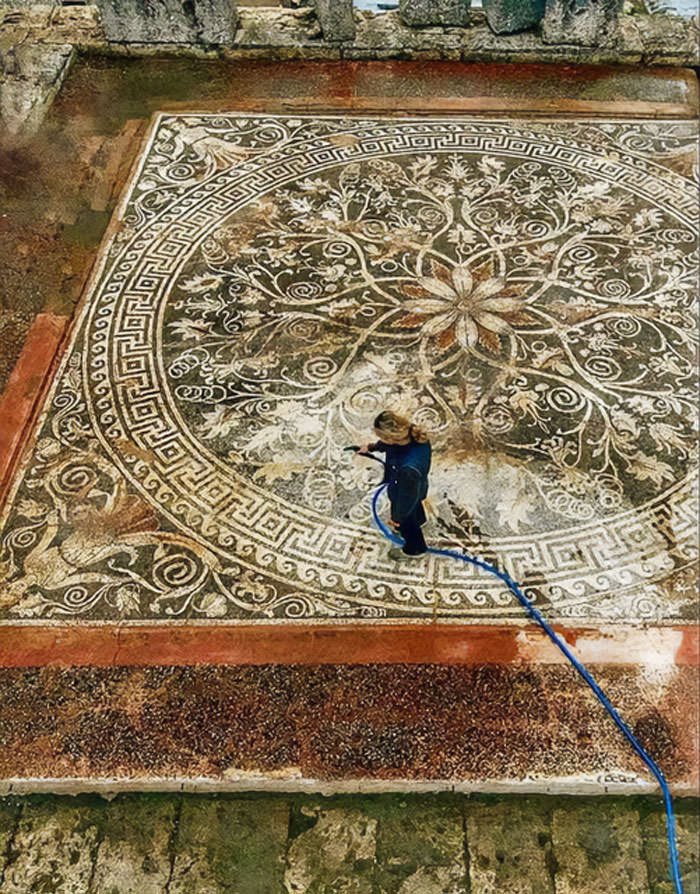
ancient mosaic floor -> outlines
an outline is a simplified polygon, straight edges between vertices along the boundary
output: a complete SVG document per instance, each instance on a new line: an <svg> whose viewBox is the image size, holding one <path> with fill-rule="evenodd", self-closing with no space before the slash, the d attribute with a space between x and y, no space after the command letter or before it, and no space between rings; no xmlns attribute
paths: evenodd
<svg viewBox="0 0 700 894"><path fill-rule="evenodd" d="M499 582L468 565L431 557L407 565L392 561L369 516L378 466L343 452L344 446L369 439L376 411L395 406L431 430L435 449L428 537L436 546L459 546L497 560L555 620L582 624L683 623L695 616L697 366L697 154L694 122L503 120L168 114L158 116L120 210L41 420L33 451L17 480L1 529L0 604L4 621L330 621L433 618L471 622L522 620L521 610Z"/></svg>

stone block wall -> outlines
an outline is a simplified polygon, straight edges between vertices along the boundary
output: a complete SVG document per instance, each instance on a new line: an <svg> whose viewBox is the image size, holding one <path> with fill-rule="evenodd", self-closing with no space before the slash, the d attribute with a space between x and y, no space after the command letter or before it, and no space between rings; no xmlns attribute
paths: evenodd
<svg viewBox="0 0 700 894"><path fill-rule="evenodd" d="M432 25L465 26L469 25L471 0L399 0L399 13L402 23L408 26L428 26Z"/></svg>
<svg viewBox="0 0 700 894"><path fill-rule="evenodd" d="M126 43L194 43L228 45L233 42L237 21L237 12L233 0L98 0L105 34L108 40Z"/></svg>
<svg viewBox="0 0 700 894"><path fill-rule="evenodd" d="M623 0L482 0L483 8L472 8L470 0L399 0L398 11L375 13L358 10L350 0L118 0L95 0L103 38L111 47L168 46L212 51L249 50L274 58L346 58L461 59L465 61L532 61L700 65L698 21L669 15L630 15L623 12ZM24 0L0 0L0 16L12 9L42 8L42 4Z"/></svg>
<svg viewBox="0 0 700 894"><path fill-rule="evenodd" d="M16 70L17 45L30 46L37 60L57 46L70 55L71 49L114 54L169 54L271 60L392 60L621 65L700 67L700 33L697 20L673 15L631 15L602 4L615 0L586 0L588 12L574 13L572 4L582 0L542 0L484 0L486 9L470 8L470 0L439 0L438 11L442 24L406 25L401 9L377 14L352 8L352 0L282 0L281 5L251 5L244 0L217 0L152 0L114 0L98 0L98 5L27 4L26 0L0 0L0 75L4 74L5 87L0 90L0 104L27 102L11 94L9 79L19 79L23 98L36 79ZM606 22L606 33L591 44L597 32L585 23L594 15ZM523 25L523 16L536 17L548 1L540 20L512 33L505 29ZM405 0L427 15L433 0ZM565 31L566 16L575 16L576 33ZM467 12L466 24L446 24L457 19L464 22ZM517 5L519 20L510 17ZM125 15L127 4L133 15Z"/></svg>
<svg viewBox="0 0 700 894"><path fill-rule="evenodd" d="M587 46L608 46L613 43L619 15L622 10L622 0L546 0L546 9L542 23L542 36L545 43L575 43Z"/></svg>

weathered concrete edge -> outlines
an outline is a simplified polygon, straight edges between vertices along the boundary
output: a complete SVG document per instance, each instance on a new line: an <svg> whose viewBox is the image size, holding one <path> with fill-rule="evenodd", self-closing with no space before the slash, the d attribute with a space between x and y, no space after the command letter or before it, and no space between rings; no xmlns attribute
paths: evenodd
<svg viewBox="0 0 700 894"><path fill-rule="evenodd" d="M0 796L39 794L72 795L91 793L109 795L126 792L199 793L235 793L252 792L297 794L302 793L330 796L345 794L434 793L450 792L460 794L493 794L621 796L652 795L659 793L658 785L639 776L607 781L588 776L490 780L463 782L448 780L415 780L409 779L379 780L368 778L329 781L293 775L284 776L280 774L260 775L245 773L237 777L221 779L206 777L104 777L16 777L0 780ZM700 798L700 791L689 782L680 782L670 786L674 797Z"/></svg>

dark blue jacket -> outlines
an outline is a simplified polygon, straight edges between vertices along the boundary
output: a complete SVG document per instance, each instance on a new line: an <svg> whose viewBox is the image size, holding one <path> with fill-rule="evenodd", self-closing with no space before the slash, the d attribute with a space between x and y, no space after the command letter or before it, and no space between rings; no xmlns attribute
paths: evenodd
<svg viewBox="0 0 700 894"><path fill-rule="evenodd" d="M374 452L382 452L386 453L384 481L388 483L388 492L391 503L393 520L400 523L413 513L420 502L426 497L428 490L428 474L431 462L431 447L429 442L419 443L412 441L406 445L392 445L379 441L368 448Z"/></svg>

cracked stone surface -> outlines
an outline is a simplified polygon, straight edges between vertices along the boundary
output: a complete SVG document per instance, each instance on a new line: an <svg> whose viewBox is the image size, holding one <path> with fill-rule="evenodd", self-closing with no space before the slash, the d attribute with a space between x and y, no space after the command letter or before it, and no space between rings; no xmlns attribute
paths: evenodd
<svg viewBox="0 0 700 894"><path fill-rule="evenodd" d="M552 891L581 894L667 893L667 855L661 850L652 854L640 844L652 827L656 847L664 825L661 798L576 799L566 798L463 797L452 795L393 795L332 797L296 796L121 794L108 801L95 796L0 798L0 814L22 812L21 829L11 831L10 872L0 876L0 890L36 894L171 894L175 891L202 894L342 894L548 894ZM685 894L698 894L698 801L676 801L681 863ZM21 868L16 847L34 846L33 869L19 889L11 885L12 867ZM86 834L78 855L76 832Z"/></svg>
<svg viewBox="0 0 700 894"><path fill-rule="evenodd" d="M551 818L546 803L539 799L524 798L513 803L511 810L506 814L498 804L475 805L468 813L466 833L469 845L472 894L485 894L496 891L500 894L555 894L552 866L553 850L551 838Z"/></svg>
<svg viewBox="0 0 700 894"><path fill-rule="evenodd" d="M177 839L174 844L176 854L168 890L169 894L216 894L220 891L235 891L244 894L266 891L281 890L284 870L284 848L288 831L289 815L287 806L280 800L271 802L206 799L193 798L184 801L179 820Z"/></svg>
<svg viewBox="0 0 700 894"><path fill-rule="evenodd" d="M102 894L125 894L130 891L136 894L159 894L167 888L171 875L171 861L168 849L179 804L175 800L140 795L134 796L127 795L115 801L108 809L108 821L104 826L104 833L98 848L91 886Z"/></svg>
<svg viewBox="0 0 700 894"><path fill-rule="evenodd" d="M6 863L2 884L3 894L24 894L41 891L60 890L62 894L86 894L93 873L94 853L98 839L98 826L89 808L72 806L68 800L64 802L41 806L31 811L22 812L17 830L10 845L10 853Z"/></svg>
<svg viewBox="0 0 700 894"><path fill-rule="evenodd" d="M638 812L634 809L615 811L604 805L597 809L574 811L553 810L552 819L552 839L557 851L558 876L556 890L566 894L584 894L589 891L613 889L624 890L634 894L643 894L649 890L648 872L643 857Z"/></svg>
<svg viewBox="0 0 700 894"><path fill-rule="evenodd" d="M375 414L392 405L431 430L434 449L428 540L440 547L459 545L494 558L547 609L550 619L595 623L692 622L698 604L689 576L695 558L696 296L696 130L693 122L562 122L164 114L159 117L109 241L39 428L37 443L4 517L1 608L6 619L325 620L438 617L471 621L521 619L521 609L499 580L462 563L429 557L409 568L392 562L370 523L369 497L378 476L362 459L349 459L343 447L367 440Z"/></svg>

